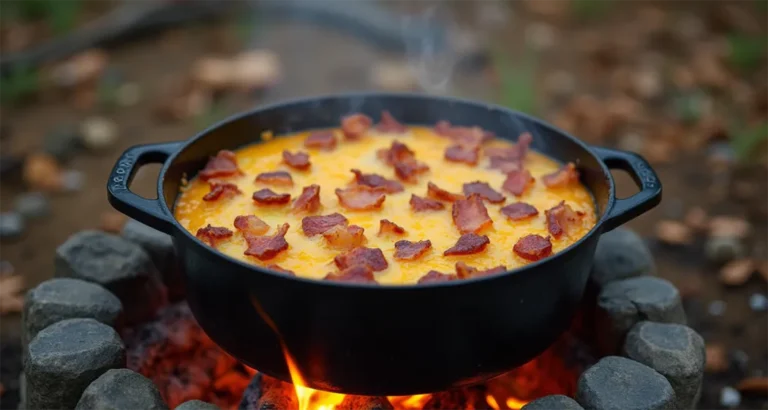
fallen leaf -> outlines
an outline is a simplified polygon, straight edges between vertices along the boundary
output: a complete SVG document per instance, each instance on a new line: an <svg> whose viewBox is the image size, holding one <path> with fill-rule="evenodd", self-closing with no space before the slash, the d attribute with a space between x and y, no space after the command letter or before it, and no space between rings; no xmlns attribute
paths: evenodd
<svg viewBox="0 0 768 410"><path fill-rule="evenodd" d="M711 373L718 373L725 372L729 366L725 348L720 344L707 344L705 348L705 371Z"/></svg>
<svg viewBox="0 0 768 410"><path fill-rule="evenodd" d="M750 232L750 224L743 218L728 216L718 216L712 218L709 223L709 232L710 236L727 237L732 237L742 239L748 236Z"/></svg>
<svg viewBox="0 0 768 410"><path fill-rule="evenodd" d="M23 178L26 184L32 188L49 192L61 189L62 179L62 171L55 159L50 155L43 153L35 153L28 156L24 163L23 174Z"/></svg>
<svg viewBox="0 0 768 410"><path fill-rule="evenodd" d="M748 394L761 395L768 395L768 377L750 377L739 382L739 383L736 387L740 392Z"/></svg>
<svg viewBox="0 0 768 410"><path fill-rule="evenodd" d="M24 278L19 275L15 274L13 275L6 275L0 276L0 315L19 312L23 309L24 297L23 293L24 287Z"/></svg>
<svg viewBox="0 0 768 410"><path fill-rule="evenodd" d="M742 259L740 260L735 260L728 263L721 268L719 276L721 282L726 285L733 286L737 286L745 284L750 278L755 271L756 266L753 260L749 259Z"/></svg>
<svg viewBox="0 0 768 410"><path fill-rule="evenodd" d="M693 241L693 236L690 228L681 222L669 220L665 220L657 223L656 228L656 235L659 240L665 243L675 245L684 245L689 244Z"/></svg>
<svg viewBox="0 0 768 410"><path fill-rule="evenodd" d="M694 207L687 212L684 218L684 221L687 226L693 229L703 231L708 228L708 219L706 211L700 207Z"/></svg>

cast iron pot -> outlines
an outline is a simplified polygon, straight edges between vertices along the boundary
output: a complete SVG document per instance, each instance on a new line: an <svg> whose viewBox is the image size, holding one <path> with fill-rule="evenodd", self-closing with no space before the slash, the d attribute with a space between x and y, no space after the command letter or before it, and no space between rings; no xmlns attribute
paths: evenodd
<svg viewBox="0 0 768 410"><path fill-rule="evenodd" d="M599 236L652 208L661 200L661 183L646 161L636 154L591 146L535 118L497 106L458 99L422 95L369 93L316 97L258 108L223 121L186 141L134 146L123 153L112 171L107 185L109 200L116 209L173 237L184 271L187 298L196 319L211 339L239 360L271 376L291 381L285 350L309 388L363 395L402 395L432 392L479 382L516 368L543 352L567 328L582 298ZM448 120L457 125L476 125L513 140L524 130L534 135L533 148L558 160L578 163L583 183L591 190L599 217L596 226L578 242L553 256L519 269L486 278L417 286L381 286L318 281L285 276L233 259L200 242L174 219L173 210L183 176L191 178L221 149L232 149L260 142L259 133L268 129L278 135L316 128L336 127L343 116L358 111L377 119L384 108L406 124L434 125L438 120ZM131 192L128 186L136 170L145 163L162 163L157 189L159 199L145 199ZM641 190L632 197L616 199L610 168L628 170Z"/></svg>

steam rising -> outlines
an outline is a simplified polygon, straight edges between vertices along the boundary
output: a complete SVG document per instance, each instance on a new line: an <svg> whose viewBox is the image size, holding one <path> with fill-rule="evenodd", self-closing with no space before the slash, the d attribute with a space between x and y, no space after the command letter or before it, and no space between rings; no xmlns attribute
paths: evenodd
<svg viewBox="0 0 768 410"><path fill-rule="evenodd" d="M446 94L450 92L451 79L457 60L456 52L441 40L441 36L425 36L417 38L410 36L403 35L405 46L405 51L409 67L422 89L428 93L441 94ZM404 33L411 30L414 26L426 28L430 31L438 32L443 28L450 28L452 20L448 14L442 11L439 16L437 6L430 6L417 15L403 17L401 27Z"/></svg>

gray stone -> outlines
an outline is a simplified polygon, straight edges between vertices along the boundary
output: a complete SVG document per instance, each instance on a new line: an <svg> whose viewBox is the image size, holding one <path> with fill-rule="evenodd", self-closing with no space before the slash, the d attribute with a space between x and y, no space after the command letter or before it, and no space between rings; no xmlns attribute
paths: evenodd
<svg viewBox="0 0 768 410"><path fill-rule="evenodd" d="M752 310L760 312L763 311L768 310L768 298L764 295L760 293L755 293L750 296L749 301L749 305Z"/></svg>
<svg viewBox="0 0 768 410"><path fill-rule="evenodd" d="M25 218L27 219L31 219L43 217L49 215L50 211L50 202L45 194L41 192L30 192L19 195L15 200L15 210Z"/></svg>
<svg viewBox="0 0 768 410"><path fill-rule="evenodd" d="M662 410L673 409L675 394L669 382L660 374L654 370L640 363L626 358L614 356L609 356L602 359L596 364L584 372L580 377L577 384L576 400L587 410Z"/></svg>
<svg viewBox="0 0 768 410"><path fill-rule="evenodd" d="M113 369L107 371L91 383L85 390L76 406L76 410L132 410L136 409L149 410L169 409L152 381L138 373L127 369Z"/></svg>
<svg viewBox="0 0 768 410"><path fill-rule="evenodd" d="M700 395L704 372L705 354L704 342L701 336L692 329L686 326L675 324L669 324L643 321L635 325L627 335L624 347L624 353L627 357L650 367L665 377L669 381L675 392L675 409L689 409L694 408Z"/></svg>
<svg viewBox="0 0 768 410"><path fill-rule="evenodd" d="M70 160L81 148L79 132L71 127L64 127L55 130L49 133L44 137L43 146L43 150L55 158L60 162L64 163Z"/></svg>
<svg viewBox="0 0 768 410"><path fill-rule="evenodd" d="M133 219L129 219L125 224L121 233L122 236L130 241L139 245L149 254L153 262L160 272L162 278L169 290L170 295L173 300L183 297L183 283L179 267L176 259L174 245L171 236L159 231Z"/></svg>
<svg viewBox="0 0 768 410"><path fill-rule="evenodd" d="M42 330L52 324L66 319L81 318L91 318L108 325L114 327L122 310L122 304L116 296L104 288L96 284L77 279L63 278L56 278L44 282L27 292L22 314L24 326L23 341L24 347Z"/></svg>
<svg viewBox="0 0 768 410"><path fill-rule="evenodd" d="M29 344L25 361L26 393L27 404L30 409L73 409L88 385L107 370L125 366L125 350L121 338L114 329L93 319L68 319L54 324L42 330Z"/></svg>
<svg viewBox="0 0 768 410"><path fill-rule="evenodd" d="M70 277L100 284L116 295L122 301L126 322L133 323L152 317L167 300L165 288L161 282L159 275L149 255L138 245L118 236L98 231L83 231L73 235L63 244L57 248L55 262L55 276L60 277Z"/></svg>
<svg viewBox="0 0 768 410"><path fill-rule="evenodd" d="M16 212L5 212L0 214L0 239L13 238L20 236L23 233L25 226L22 215Z"/></svg>
<svg viewBox="0 0 768 410"><path fill-rule="evenodd" d="M644 276L612 282L605 286L598 296L597 324L605 333L598 341L599 347L603 355L614 354L618 352L628 331L637 323L644 320L649 320L664 323L686 324L686 318L678 290L669 282L660 278Z"/></svg>
<svg viewBox="0 0 768 410"><path fill-rule="evenodd" d="M63 191L69 193L78 192L82 190L85 184L85 176L83 172L76 170L66 170L62 172L61 179L61 183Z"/></svg>
<svg viewBox="0 0 768 410"><path fill-rule="evenodd" d="M741 394L737 389L727 386L722 388L720 395L720 405L724 407L731 408L739 406L741 403Z"/></svg>
<svg viewBox="0 0 768 410"><path fill-rule="evenodd" d="M742 242L739 238L726 236L713 236L708 238L705 244L705 254L708 260L716 264L723 264L732 260L740 258L744 256L746 252L745 248Z"/></svg>
<svg viewBox="0 0 768 410"><path fill-rule="evenodd" d="M610 282L633 277L652 274L656 271L653 256L644 241L633 231L622 228L618 228L610 232L603 234L599 240L595 254L593 267L590 279L601 288Z"/></svg>
<svg viewBox="0 0 768 410"><path fill-rule="evenodd" d="M713 300L708 306L707 310L710 315L715 316L722 316L726 310L727 305L724 301L720 300Z"/></svg>
<svg viewBox="0 0 768 410"><path fill-rule="evenodd" d="M182 403L173 410L221 410L218 406L203 401L197 400L193 400Z"/></svg>
<svg viewBox="0 0 768 410"><path fill-rule="evenodd" d="M99 117L92 117L87 119L82 123L81 130L82 143L87 149L96 151L105 149L115 144L118 138L118 130L115 122L107 118Z"/></svg>
<svg viewBox="0 0 768 410"><path fill-rule="evenodd" d="M530 402L523 406L521 410L584 410L583 407L570 397L562 395L549 395Z"/></svg>

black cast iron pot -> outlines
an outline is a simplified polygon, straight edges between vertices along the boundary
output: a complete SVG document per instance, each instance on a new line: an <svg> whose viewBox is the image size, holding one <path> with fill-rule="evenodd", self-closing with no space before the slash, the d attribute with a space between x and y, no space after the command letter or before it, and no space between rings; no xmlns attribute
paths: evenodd
<svg viewBox="0 0 768 410"><path fill-rule="evenodd" d="M172 236L185 271L187 299L199 324L216 343L247 365L285 381L291 380L284 352L285 347L309 388L363 395L402 395L432 392L482 381L520 366L547 349L568 326L582 298L599 236L657 205L661 198L661 184L647 162L635 154L590 146L542 121L501 107L478 102L422 95L369 93L310 98L258 108L215 125L187 141L135 146L126 150L115 166L108 180L108 199L117 210ZM584 183L592 192L599 218L595 227L575 244L553 256L519 269L490 277L462 281L416 286L379 286L318 281L285 276L230 258L198 240L175 220L172 212L183 176L192 177L221 149L233 149L258 142L261 131L270 130L278 135L311 129L338 126L340 117L358 111L377 119L384 108L406 124L434 125L438 120L448 120L457 125L476 125L512 140L525 130L534 134L533 148L563 162L570 161L577 163ZM136 170L145 163L163 163L157 186L159 199L145 199L129 191L129 183ZM610 167L627 170L641 190L627 199L615 199Z"/></svg>

